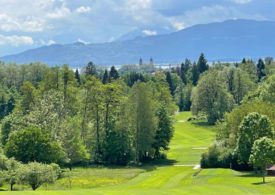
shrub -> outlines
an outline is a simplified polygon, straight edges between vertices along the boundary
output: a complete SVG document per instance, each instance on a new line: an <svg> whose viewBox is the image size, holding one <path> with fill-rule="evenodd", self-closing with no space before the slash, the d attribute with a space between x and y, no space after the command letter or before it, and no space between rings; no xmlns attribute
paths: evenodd
<svg viewBox="0 0 275 195"><path fill-rule="evenodd" d="M56 141L51 140L48 134L41 131L41 129L35 128L30 128L20 131L13 132L9 138L7 143L5 147L5 152L8 157L13 157L17 160L25 163L34 161L46 163L58 162L62 160L63 156L62 148L60 146Z"/></svg>
<svg viewBox="0 0 275 195"><path fill-rule="evenodd" d="M55 182L58 177L56 174L56 170L54 170L54 167L57 169L56 165L53 166L35 162L28 163L30 164L25 165L21 172L21 181L25 184L30 185L33 190L35 190L43 184L46 183L51 183Z"/></svg>

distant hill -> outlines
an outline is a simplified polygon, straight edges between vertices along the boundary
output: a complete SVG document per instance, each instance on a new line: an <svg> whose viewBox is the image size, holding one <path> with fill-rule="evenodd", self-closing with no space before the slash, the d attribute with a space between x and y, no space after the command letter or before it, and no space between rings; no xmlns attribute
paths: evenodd
<svg viewBox="0 0 275 195"><path fill-rule="evenodd" d="M175 63L183 61L186 57L193 60L197 59L200 53L204 52L209 61L233 61L242 59L244 57L256 58L268 56L275 56L275 22L269 21L235 20L230 20L224 22L196 25L186 29L169 34L136 38L132 40L111 42L112 43L90 44L86 45L81 43L68 44L64 45L52 45L30 50L14 55L1 57L0 60L7 62L26 63L38 61L53 65L68 64L76 66L81 66L90 61L100 65L109 65L130 64L137 63L140 57L145 61L152 57L156 63Z"/></svg>

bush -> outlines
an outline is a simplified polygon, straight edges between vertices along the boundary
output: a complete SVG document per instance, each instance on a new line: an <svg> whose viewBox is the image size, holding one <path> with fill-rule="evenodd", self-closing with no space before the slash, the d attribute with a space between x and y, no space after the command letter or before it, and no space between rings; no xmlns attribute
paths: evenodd
<svg viewBox="0 0 275 195"><path fill-rule="evenodd" d="M50 165L55 173L56 177L56 179L60 179L62 175L62 170L58 164L52 163Z"/></svg>
<svg viewBox="0 0 275 195"><path fill-rule="evenodd" d="M51 183L55 182L58 177L56 173L57 167L56 165L53 166L35 162L31 162L23 167L21 173L21 181L25 184L30 185L33 190L35 190L43 184L46 183Z"/></svg>
<svg viewBox="0 0 275 195"><path fill-rule="evenodd" d="M34 161L41 162L45 163L60 162L64 157L61 146L55 141L51 140L48 134L41 131L41 129L35 128L29 128L24 130L15 132L11 134L5 147L5 152L8 157L13 157L17 160L25 163Z"/></svg>
<svg viewBox="0 0 275 195"><path fill-rule="evenodd" d="M232 159L232 151L216 143L208 149L208 151L202 154L201 162L201 167L204 168L229 168L231 167Z"/></svg>

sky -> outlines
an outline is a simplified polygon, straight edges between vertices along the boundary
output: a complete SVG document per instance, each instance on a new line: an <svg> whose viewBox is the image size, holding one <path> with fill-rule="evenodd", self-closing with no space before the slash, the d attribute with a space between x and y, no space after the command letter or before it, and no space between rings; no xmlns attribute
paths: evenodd
<svg viewBox="0 0 275 195"><path fill-rule="evenodd" d="M28 49L55 44L63 44L76 42L91 43L98 43L115 41L129 32L138 31L145 36L150 36L177 31L198 24L215 22L233 19L275 20L275 0L0 0L0 56L17 53Z"/></svg>

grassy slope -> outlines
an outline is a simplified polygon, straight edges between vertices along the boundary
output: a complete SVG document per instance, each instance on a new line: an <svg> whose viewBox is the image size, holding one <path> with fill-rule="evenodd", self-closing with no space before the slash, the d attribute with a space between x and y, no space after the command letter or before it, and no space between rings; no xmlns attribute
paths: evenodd
<svg viewBox="0 0 275 195"><path fill-rule="evenodd" d="M196 176L193 175L200 170L194 170L192 166L182 166L185 165L193 165L198 164L200 156L204 148L208 146L213 141L215 134L213 128L206 126L201 123L196 124L185 122L190 113L182 113L175 118L177 119L175 135L171 144L171 149L168 154L168 158L176 161L176 166L171 165L155 167L146 167L154 170L150 171L143 169L129 169L121 168L115 169L99 168L88 169L84 171L80 169L76 169L72 175L73 181L72 185L74 190L70 191L46 191L28 192L14 192L10 194L55 195L68 195L105 194L141 194L145 195L160 194L248 194L275 194L275 182L274 178L268 178L269 183L264 185L260 185L261 178L255 177L248 174L238 172L227 169L211 169L203 170ZM48 186L48 189L64 189L68 183L67 178L59 181L53 186ZM81 191L80 188L93 188ZM11 193L4 192L6 195Z"/></svg>

